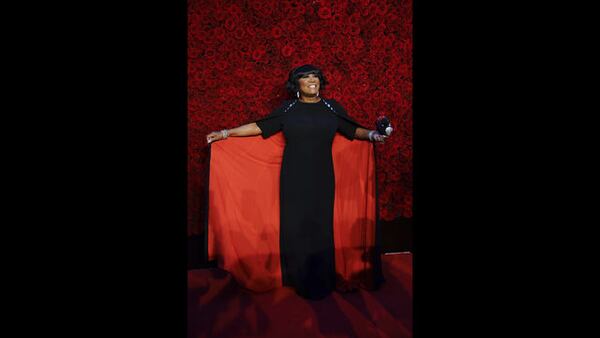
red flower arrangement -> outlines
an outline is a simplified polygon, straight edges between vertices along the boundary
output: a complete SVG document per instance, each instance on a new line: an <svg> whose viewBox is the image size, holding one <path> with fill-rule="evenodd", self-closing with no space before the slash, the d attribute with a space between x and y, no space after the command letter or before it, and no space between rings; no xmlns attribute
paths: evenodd
<svg viewBox="0 0 600 338"><path fill-rule="evenodd" d="M412 217L412 0L316 0L302 4L292 0L268 0L260 1L238 0L227 1L225 6L220 0L188 0L188 55L189 173L188 196L189 233L201 233L202 226L205 182L203 178L207 169L206 134L213 130L228 128L253 121L267 114L287 96L283 87L290 69L304 63L311 63L321 67L331 84L321 95L340 101L353 118L366 125L374 127L375 118L384 114L390 118L396 133L383 144L376 146L379 212L381 219L390 220L397 217Z"/></svg>

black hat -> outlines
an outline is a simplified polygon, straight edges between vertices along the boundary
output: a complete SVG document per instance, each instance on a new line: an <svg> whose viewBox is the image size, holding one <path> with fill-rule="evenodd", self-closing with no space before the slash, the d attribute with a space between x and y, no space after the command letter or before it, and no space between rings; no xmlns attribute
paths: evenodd
<svg viewBox="0 0 600 338"><path fill-rule="evenodd" d="M292 77L293 75L294 77L302 74L302 75L313 72L322 72L318 68L310 64L305 64L294 69L292 73Z"/></svg>

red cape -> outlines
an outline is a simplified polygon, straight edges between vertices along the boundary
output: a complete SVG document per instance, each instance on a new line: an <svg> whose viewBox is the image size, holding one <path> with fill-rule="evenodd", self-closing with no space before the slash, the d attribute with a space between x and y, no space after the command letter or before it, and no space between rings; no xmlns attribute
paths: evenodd
<svg viewBox="0 0 600 338"><path fill-rule="evenodd" d="M280 263L279 234L279 177L285 140L281 131L265 140L261 136L228 138L211 145L208 193L207 239L208 261L215 261L219 267L230 272L242 287L259 292L266 291L282 286ZM351 141L337 133L331 146L335 174L334 229L335 259L338 289L342 290L357 287L373 289L382 281L376 222L377 217L375 177L374 149L371 143L358 140Z"/></svg>

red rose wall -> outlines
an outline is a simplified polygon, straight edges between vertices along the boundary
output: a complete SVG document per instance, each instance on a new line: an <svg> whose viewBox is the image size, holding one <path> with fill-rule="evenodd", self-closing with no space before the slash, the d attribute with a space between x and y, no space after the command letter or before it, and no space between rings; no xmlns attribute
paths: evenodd
<svg viewBox="0 0 600 338"><path fill-rule="evenodd" d="M399 217L412 217L412 0L326 0L304 1L276 0L188 0L188 99L189 151L188 174L188 234L201 234L204 216L205 182L208 159L205 135L211 131L234 127L251 122L267 114L288 97L284 87L289 71L297 66L309 63L321 68L331 84L321 92L321 96L338 100L359 123L374 128L375 119L381 115L389 116L396 131L384 144L376 145L379 213L381 219L390 220Z"/></svg>

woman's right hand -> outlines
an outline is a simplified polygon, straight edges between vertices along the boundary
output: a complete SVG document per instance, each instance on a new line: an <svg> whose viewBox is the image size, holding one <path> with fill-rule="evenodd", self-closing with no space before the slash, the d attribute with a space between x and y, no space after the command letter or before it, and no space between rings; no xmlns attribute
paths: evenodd
<svg viewBox="0 0 600 338"><path fill-rule="evenodd" d="M384 143L386 138L389 136L385 135L382 135L377 132L375 132L373 136L373 141L376 142Z"/></svg>
<svg viewBox="0 0 600 338"><path fill-rule="evenodd" d="M223 139L223 135L222 132L212 132L206 135L207 143L209 144L216 141L221 140Z"/></svg>

